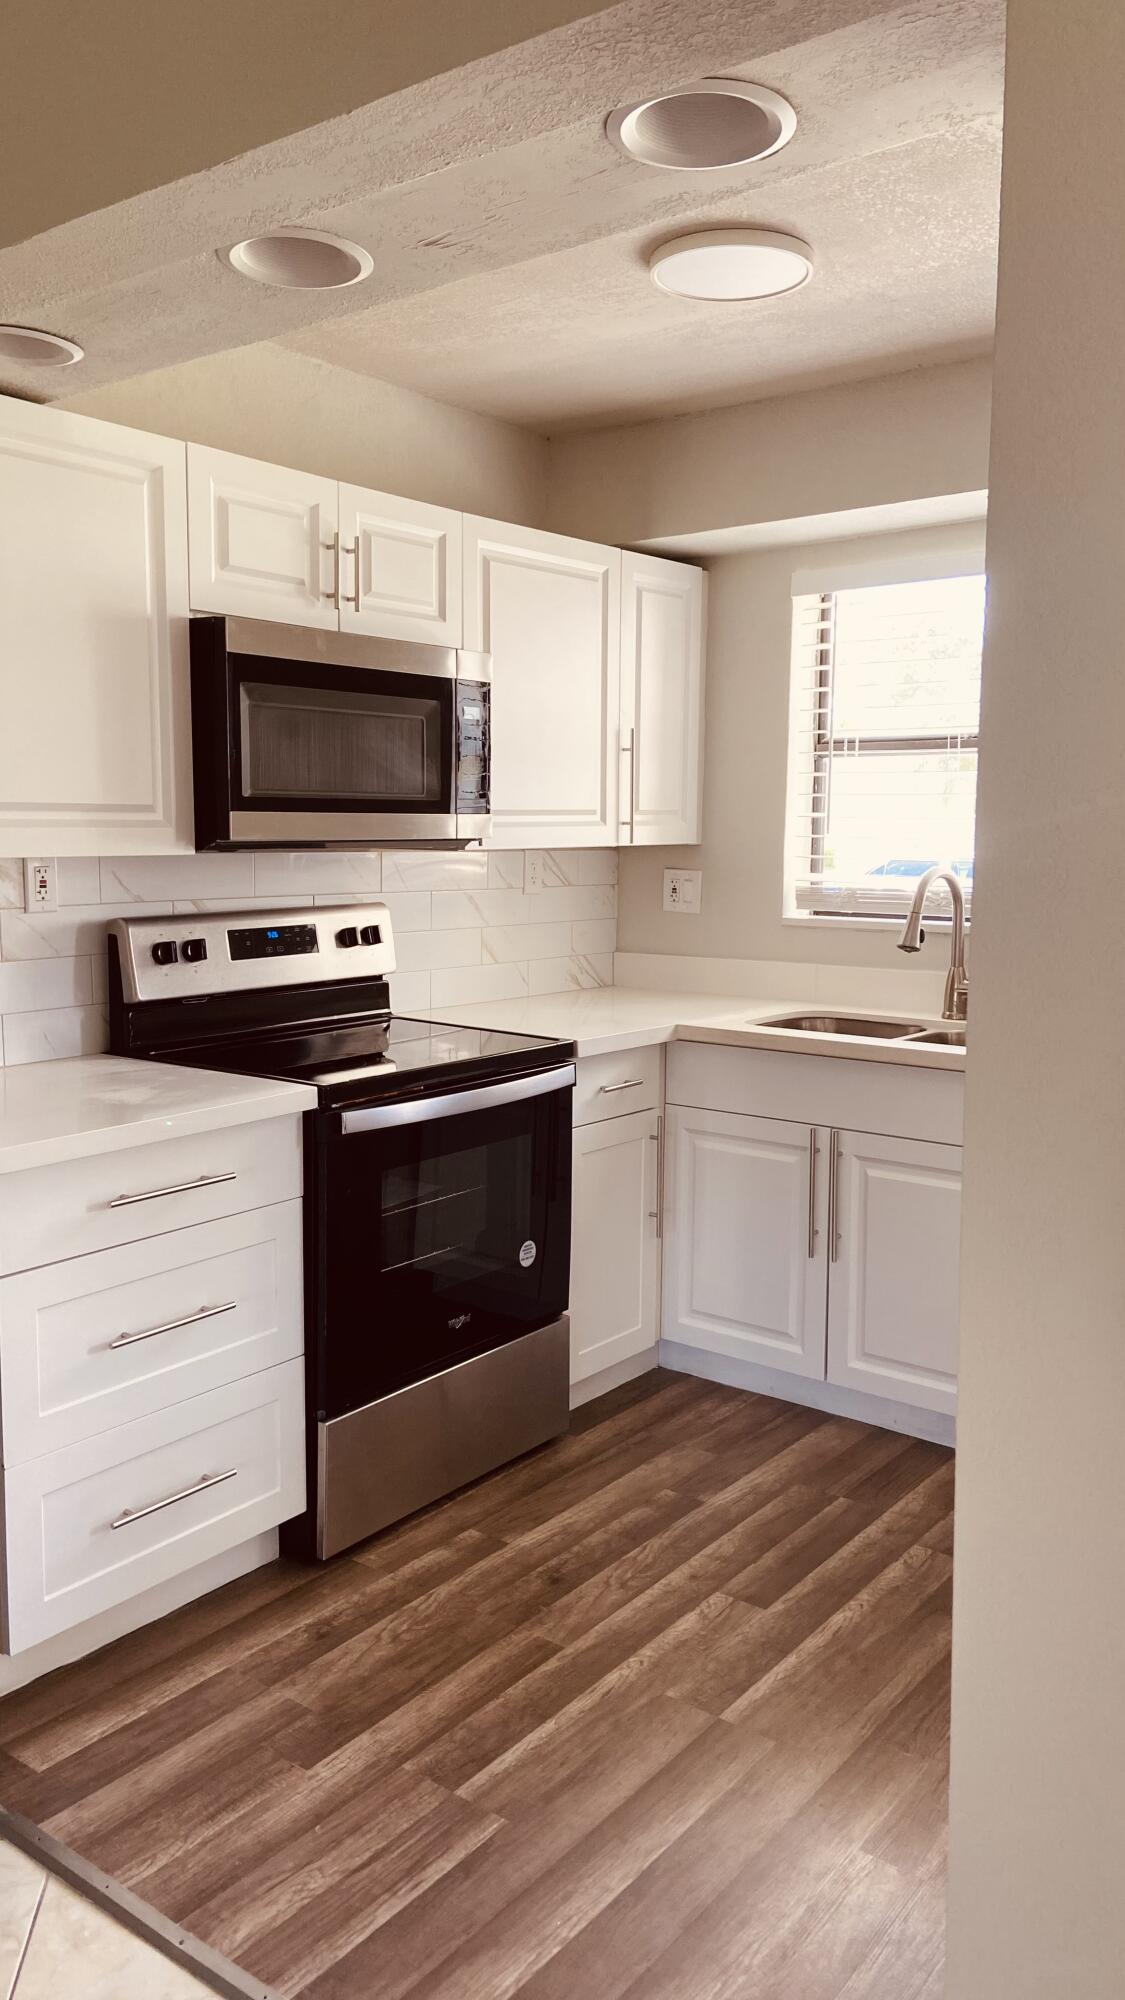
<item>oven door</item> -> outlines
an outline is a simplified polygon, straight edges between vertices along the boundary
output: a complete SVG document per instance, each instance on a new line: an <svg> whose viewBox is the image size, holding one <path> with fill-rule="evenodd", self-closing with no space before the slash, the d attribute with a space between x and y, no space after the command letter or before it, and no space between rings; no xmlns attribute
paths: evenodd
<svg viewBox="0 0 1125 2000"><path fill-rule="evenodd" d="M571 1133L573 1065L438 1096L347 1112L324 1148L321 1279L324 1319L317 1361L317 1397L322 1418L332 1419L557 1320L569 1304Z"/></svg>

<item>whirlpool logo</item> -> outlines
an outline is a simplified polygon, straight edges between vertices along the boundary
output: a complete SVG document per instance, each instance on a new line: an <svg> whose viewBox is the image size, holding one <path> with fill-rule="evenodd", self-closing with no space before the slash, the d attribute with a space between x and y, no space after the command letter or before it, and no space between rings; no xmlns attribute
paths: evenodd
<svg viewBox="0 0 1125 2000"><path fill-rule="evenodd" d="M463 1327L468 1324L472 1316L471 1312L466 1312L451 1318L448 1322L448 1326L451 1331L459 1330Z"/></svg>

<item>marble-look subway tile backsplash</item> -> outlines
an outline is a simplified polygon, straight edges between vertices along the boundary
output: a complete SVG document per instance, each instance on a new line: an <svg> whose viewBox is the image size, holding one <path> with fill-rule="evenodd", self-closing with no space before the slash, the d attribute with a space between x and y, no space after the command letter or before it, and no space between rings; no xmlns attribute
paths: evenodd
<svg viewBox="0 0 1125 2000"><path fill-rule="evenodd" d="M392 1003L399 1012L612 984L616 928L617 853L611 849L536 853L538 890L527 892L527 856L521 851L447 853L385 850L361 853L252 853L130 857L65 857L57 860L58 911L48 913L24 909L23 861L0 858L0 1062L15 1064L100 1052L108 1045L105 994L105 927L110 917L265 907L325 906L369 898L386 900L395 930L399 969L392 979Z"/></svg>

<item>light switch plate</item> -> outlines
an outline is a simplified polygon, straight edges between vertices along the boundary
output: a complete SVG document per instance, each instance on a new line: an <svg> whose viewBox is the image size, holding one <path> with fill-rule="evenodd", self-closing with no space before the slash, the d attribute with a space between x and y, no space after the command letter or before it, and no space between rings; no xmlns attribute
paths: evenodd
<svg viewBox="0 0 1125 2000"><path fill-rule="evenodd" d="M663 879L663 911L690 914L699 914L701 907L702 885L702 872L698 870L677 870L665 869Z"/></svg>

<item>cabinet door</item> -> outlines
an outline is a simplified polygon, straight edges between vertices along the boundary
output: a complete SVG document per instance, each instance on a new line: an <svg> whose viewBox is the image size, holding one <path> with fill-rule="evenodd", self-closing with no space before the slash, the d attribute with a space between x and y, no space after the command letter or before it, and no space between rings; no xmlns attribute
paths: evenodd
<svg viewBox="0 0 1125 2000"><path fill-rule="evenodd" d="M622 559L621 731L622 771L621 844L678 844L699 842L703 836L701 799L705 575L694 566L654 556L625 552Z"/></svg>
<svg viewBox="0 0 1125 2000"><path fill-rule="evenodd" d="M618 728L620 640L620 550L471 517L465 517L465 646L492 654L492 846L574 847L615 845L618 838Z"/></svg>
<svg viewBox="0 0 1125 2000"><path fill-rule="evenodd" d="M0 851L10 855L161 852L192 845L187 692L187 549L184 444L66 412L0 397L0 676L4 717L0 730Z"/></svg>
<svg viewBox="0 0 1125 2000"><path fill-rule="evenodd" d="M955 1408L958 1340L961 1149L955 1146L845 1132L837 1134L836 1260L830 1266L828 1330L828 1380L920 1408L952 1412Z"/></svg>
<svg viewBox="0 0 1125 2000"><path fill-rule="evenodd" d="M191 606L194 611L221 613L330 629L339 625L333 544L338 524L337 482L191 443L187 446Z"/></svg>
<svg viewBox="0 0 1125 2000"><path fill-rule="evenodd" d="M455 511L341 483L339 490L339 521L341 541L341 628L383 637L460 647L462 637L462 516Z"/></svg>
<svg viewBox="0 0 1125 2000"><path fill-rule="evenodd" d="M658 1338L659 1260L658 1208L660 1120L656 1112L620 1116L574 1131L571 1293L571 1380L579 1381L652 1346Z"/></svg>
<svg viewBox="0 0 1125 2000"><path fill-rule="evenodd" d="M668 1113L667 1173L663 1337L808 1378L824 1379L827 1265L825 1221L827 1136L823 1131L778 1120L672 1106Z"/></svg>

